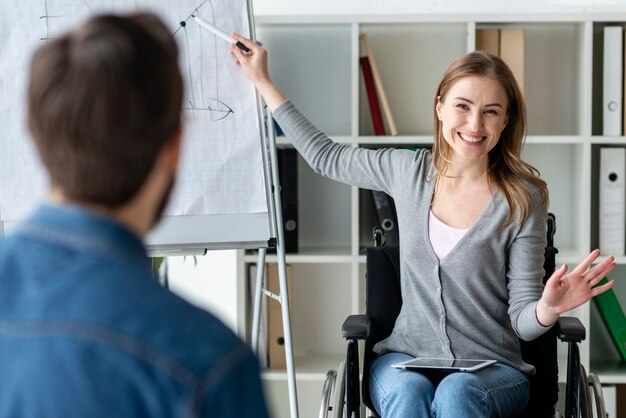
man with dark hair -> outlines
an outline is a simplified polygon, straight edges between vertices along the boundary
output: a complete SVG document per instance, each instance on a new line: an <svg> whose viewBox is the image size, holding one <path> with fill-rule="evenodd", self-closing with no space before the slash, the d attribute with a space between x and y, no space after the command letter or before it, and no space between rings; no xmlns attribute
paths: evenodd
<svg viewBox="0 0 626 418"><path fill-rule="evenodd" d="M181 138L182 81L178 66L178 50L168 30L158 18L148 13L123 16L106 15L94 17L78 28L38 49L32 59L28 92L28 125L37 149L50 178L50 199L0 245L0 417L132 417L267 417L256 357L238 337L211 314L195 308L160 286L152 277L142 240L156 222L171 190L178 164Z"/></svg>

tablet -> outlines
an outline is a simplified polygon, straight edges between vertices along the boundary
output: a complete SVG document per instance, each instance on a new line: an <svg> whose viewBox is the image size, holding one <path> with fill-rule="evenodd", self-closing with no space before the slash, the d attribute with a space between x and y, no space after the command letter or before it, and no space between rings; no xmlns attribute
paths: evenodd
<svg viewBox="0 0 626 418"><path fill-rule="evenodd" d="M392 367L410 370L429 369L437 369L447 371L473 372L489 366L495 363L497 360L465 359L454 359L432 358L416 358L392 365Z"/></svg>

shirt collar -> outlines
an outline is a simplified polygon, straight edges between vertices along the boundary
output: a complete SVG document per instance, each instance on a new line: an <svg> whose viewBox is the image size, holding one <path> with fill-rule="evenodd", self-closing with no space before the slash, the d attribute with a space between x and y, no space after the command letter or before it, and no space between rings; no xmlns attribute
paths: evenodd
<svg viewBox="0 0 626 418"><path fill-rule="evenodd" d="M39 206L30 218L17 228L16 234L30 235L51 241L56 241L62 245L76 247L88 251L111 252L128 257L146 257L145 248L140 238L128 228L113 218L76 204L57 204L47 203Z"/></svg>

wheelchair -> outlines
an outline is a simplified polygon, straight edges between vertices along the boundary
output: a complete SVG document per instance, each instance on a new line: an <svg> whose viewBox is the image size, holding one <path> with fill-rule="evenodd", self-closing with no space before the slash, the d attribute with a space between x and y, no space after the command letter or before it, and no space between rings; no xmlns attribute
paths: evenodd
<svg viewBox="0 0 626 418"><path fill-rule="evenodd" d="M366 314L348 316L342 327L342 337L347 340L346 358L342 361L337 370L329 370L323 387L319 418L360 418L362 413L361 396L370 418L379 418L369 396L369 382L370 366L376 357L373 348L376 343L390 335L402 304L400 289L399 250L397 246L385 246L383 229L377 226L374 230L374 246L366 249ZM587 373L580 361L578 344L586 338L585 328L577 318L562 316L550 330L535 340L529 342L521 340L522 356L526 362L535 366L536 374L530 377L531 397L523 416L529 418L591 418L594 400L598 418L606 416L600 381L596 375ZM556 409L559 393L557 339L568 344L568 351L565 396L565 408L562 415ZM547 243L544 255L544 284L555 269L555 257L558 251L553 244L556 222L553 214L548 214ZM363 373L360 377L359 340L364 340Z"/></svg>

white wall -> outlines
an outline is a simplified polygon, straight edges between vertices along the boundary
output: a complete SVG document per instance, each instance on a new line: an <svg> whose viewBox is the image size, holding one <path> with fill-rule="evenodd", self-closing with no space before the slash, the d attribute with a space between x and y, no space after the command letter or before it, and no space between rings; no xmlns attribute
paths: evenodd
<svg viewBox="0 0 626 418"><path fill-rule="evenodd" d="M193 304L214 314L236 332L238 321L236 258L236 250L226 250L224 251L210 251L204 256L196 256L197 264L194 265L194 260L192 256L182 257L168 257L169 269L169 282L171 290Z"/></svg>

